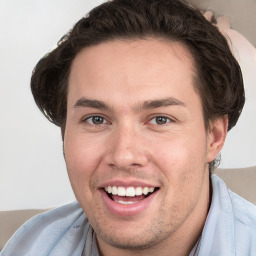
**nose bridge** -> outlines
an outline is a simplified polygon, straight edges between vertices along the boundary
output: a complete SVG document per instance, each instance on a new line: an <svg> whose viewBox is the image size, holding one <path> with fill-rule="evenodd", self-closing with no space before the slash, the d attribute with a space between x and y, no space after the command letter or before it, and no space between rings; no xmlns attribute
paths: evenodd
<svg viewBox="0 0 256 256"><path fill-rule="evenodd" d="M135 125L130 123L126 123L118 126L113 132L111 139L111 155L110 159L111 163L110 164L115 166L119 168L128 168L132 166L143 166L147 162L147 158L143 143L142 135L138 129L136 129Z"/></svg>

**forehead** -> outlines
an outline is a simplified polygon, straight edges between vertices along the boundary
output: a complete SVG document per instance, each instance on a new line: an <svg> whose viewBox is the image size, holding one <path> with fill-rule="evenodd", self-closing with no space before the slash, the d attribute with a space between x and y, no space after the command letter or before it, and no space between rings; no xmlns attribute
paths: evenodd
<svg viewBox="0 0 256 256"><path fill-rule="evenodd" d="M194 79L196 72L193 56L189 51L182 43L158 39L151 39L143 40L116 40L85 48L75 57L72 64L69 79L69 84L68 103L79 97L93 98L98 97L104 99L104 101L113 100L113 96L122 98L127 101L138 100L138 95L140 95L141 101L146 100L151 97L159 97L163 98L167 92L177 97L181 97L189 93L194 90Z"/></svg>

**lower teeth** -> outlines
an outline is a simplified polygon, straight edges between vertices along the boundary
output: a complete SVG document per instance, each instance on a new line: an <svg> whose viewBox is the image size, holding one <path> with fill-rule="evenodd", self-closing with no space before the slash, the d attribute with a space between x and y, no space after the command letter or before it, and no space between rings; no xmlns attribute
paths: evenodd
<svg viewBox="0 0 256 256"><path fill-rule="evenodd" d="M137 202L129 201L122 201L116 200L118 201L114 201L121 204L133 204Z"/></svg>

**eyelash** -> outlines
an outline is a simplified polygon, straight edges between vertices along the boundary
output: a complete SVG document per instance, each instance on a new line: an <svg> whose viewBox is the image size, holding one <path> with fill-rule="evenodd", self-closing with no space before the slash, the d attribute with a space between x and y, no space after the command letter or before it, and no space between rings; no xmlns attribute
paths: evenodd
<svg viewBox="0 0 256 256"><path fill-rule="evenodd" d="M170 118L166 116L162 115L156 115L158 116L153 116L155 117L151 118L149 122L150 122L154 119L155 119L155 123L152 125L159 125L157 126L168 125L166 124L170 123L174 121ZM157 123L157 119L165 119L166 122L161 124Z"/></svg>
<svg viewBox="0 0 256 256"><path fill-rule="evenodd" d="M94 116L90 116L82 120L83 122L87 122L91 125L97 126L104 125L106 123L107 123L106 117L105 119L104 117L97 115L92 115ZM97 124L93 123L93 119L95 118L98 118L104 121L102 122L104 123ZM89 121L91 118L91 124Z"/></svg>
<svg viewBox="0 0 256 256"><path fill-rule="evenodd" d="M151 119L147 122L149 123L153 124L151 125L163 126L169 124L167 123L175 122L172 119L166 116L162 115L157 115L150 118ZM97 126L103 125L108 123L108 121L103 117L99 115L92 115L94 116L90 116L83 119L82 122L86 122L90 124L90 125ZM93 119L96 118L97 118L101 120L103 122L96 124L98 123L94 123ZM164 122L161 124L156 122L160 121L161 123L161 119L164 119ZM151 123L154 119L155 119L155 122L153 123ZM91 120L91 121L88 120L92 119ZM158 121L156 120L159 119Z"/></svg>

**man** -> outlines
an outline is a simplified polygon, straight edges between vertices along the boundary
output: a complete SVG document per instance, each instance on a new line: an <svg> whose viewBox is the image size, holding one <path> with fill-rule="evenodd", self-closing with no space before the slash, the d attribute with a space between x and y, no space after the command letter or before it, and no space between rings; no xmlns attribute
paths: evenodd
<svg viewBox="0 0 256 256"><path fill-rule="evenodd" d="M256 207L228 190L223 181L212 174L218 154L223 146L227 132L236 124L244 104L244 91L240 68L230 51L226 41L216 28L202 16L200 12L185 2L178 0L115 0L103 4L93 10L76 24L74 28L61 40L57 48L43 58L37 65L32 76L31 87L36 103L47 118L61 128L63 139L65 161L72 186L78 202L59 208L34 218L18 231L3 250L2 255L105 255L185 255L256 255Z"/></svg>

